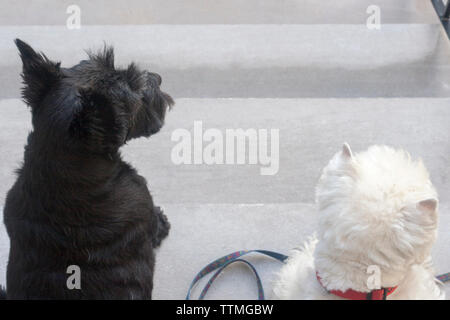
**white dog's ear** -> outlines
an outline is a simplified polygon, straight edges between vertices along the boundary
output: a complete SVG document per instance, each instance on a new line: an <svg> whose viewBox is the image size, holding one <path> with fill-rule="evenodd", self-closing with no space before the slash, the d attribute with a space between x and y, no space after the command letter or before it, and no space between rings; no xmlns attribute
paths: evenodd
<svg viewBox="0 0 450 320"><path fill-rule="evenodd" d="M438 200L434 199L426 199L428 200L424 200L417 203L417 209L426 214L433 216L435 216L437 212L438 202Z"/></svg>
<svg viewBox="0 0 450 320"><path fill-rule="evenodd" d="M323 169L326 170L339 170L343 172L350 173L350 171L353 172L352 167L353 169L353 155L351 150L348 144L346 142L342 147L341 151L336 152L332 159L330 161L328 165Z"/></svg>
<svg viewBox="0 0 450 320"><path fill-rule="evenodd" d="M353 155L350 147L348 143L344 143L343 147L342 148L342 154L343 158L348 159L352 159L353 157Z"/></svg>

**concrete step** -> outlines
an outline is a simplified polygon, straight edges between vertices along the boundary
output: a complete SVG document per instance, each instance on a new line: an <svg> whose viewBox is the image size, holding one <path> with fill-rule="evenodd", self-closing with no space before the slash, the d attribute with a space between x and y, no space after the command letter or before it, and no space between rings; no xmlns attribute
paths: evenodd
<svg viewBox="0 0 450 320"><path fill-rule="evenodd" d="M130 0L125 2L118 0L98 0L94 2L86 0L79 0L75 2L80 8L82 23L88 25L160 24L305 24L328 23L339 24L346 23L363 24L367 19L367 7L375 4L380 6L382 23L430 23L438 19L429 0L379 0L375 2L371 0L301 0L267 0L263 1L255 0L192 0L188 1L178 0ZM10 0L2 0L2 10L0 10L0 25L64 25L68 15L66 11L68 6L75 3L70 0L48 0L42 1Z"/></svg>
<svg viewBox="0 0 450 320"><path fill-rule="evenodd" d="M422 157L441 196L441 201L450 201L450 168L448 164L450 151L450 133L447 126L450 121L450 99L446 98L406 99L178 99L172 111L168 113L165 126L161 132L149 139L132 140L123 150L124 158L133 164L147 180L157 203L273 203L312 202L314 198L314 187L322 169L333 155L346 140L355 151L363 150L372 144L386 144L406 149L415 157ZM225 129L279 129L279 169L276 175L261 175L261 169L268 165L192 164L175 165L171 158L171 153L177 142L170 139L176 129L187 129L193 138L194 123L197 119L202 121L204 131L211 128L219 129L225 135ZM23 148L31 123L29 111L19 99L0 100L0 160L1 165L0 204L15 178L14 172L23 157Z"/></svg>
<svg viewBox="0 0 450 320"><path fill-rule="evenodd" d="M194 276L207 264L222 256L238 250L253 249L264 249L287 253L292 248L301 244L303 240L314 232L316 223L313 204L284 204L280 206L269 204L260 205L244 204L229 205L225 204L198 205L192 204L187 205L165 206L165 210L169 210L174 213L171 218L172 228L170 236L158 251L157 255L158 259L155 274L155 299L183 299ZM207 297L209 299L257 299L256 285L250 270L242 265L236 265L225 271L217 280ZM274 278L274 274L281 266L280 262L257 255L248 259L257 265L266 291L270 293L271 282ZM209 276L198 284L198 288L193 291L192 298L196 300ZM304 220L299 218L303 216ZM294 226L298 227L296 231Z"/></svg>
<svg viewBox="0 0 450 320"><path fill-rule="evenodd" d="M64 66L70 66L87 57L83 49L101 48L103 41L116 46L116 65L124 65L133 61L162 75L164 88L175 97L252 97L263 98L290 97L450 97L450 55L449 42L440 24L394 24L383 25L381 30L368 30L365 25L157 25L135 26L88 26L78 30L71 30L58 26L38 26L4 27L0 29L0 81L4 84L0 89L0 98L14 98L19 96L21 63L13 42L14 38L19 37L46 53L49 58L62 61Z"/></svg>
<svg viewBox="0 0 450 320"><path fill-rule="evenodd" d="M276 251L286 254L293 248L301 246L316 229L317 217L314 205L307 203L289 203L291 204L237 205L218 204L214 205L166 205L165 209L171 219L172 230L170 235L157 253L157 265L155 275L155 299L183 299L194 276L207 264L222 256L238 250L251 249L263 249ZM257 295L256 284L250 270L246 267L238 264L230 267L215 282L208 295L207 299L256 299ZM447 231L450 224L450 207L448 203L441 206L439 233L438 239L433 249L433 256L437 274L448 272L450 258L443 253L450 252L450 235ZM275 278L275 274L282 266L278 261L258 256L248 258L257 268L260 273L267 296L270 297L272 282ZM197 298L209 277L195 289L192 298ZM447 298L450 293L450 286L446 286Z"/></svg>

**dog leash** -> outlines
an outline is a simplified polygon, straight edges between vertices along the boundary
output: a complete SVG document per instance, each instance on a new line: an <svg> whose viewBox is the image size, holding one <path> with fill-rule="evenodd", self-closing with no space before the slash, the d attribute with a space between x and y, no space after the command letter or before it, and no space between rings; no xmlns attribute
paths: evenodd
<svg viewBox="0 0 450 320"><path fill-rule="evenodd" d="M450 281L450 272L448 273L442 274L435 277L439 280L439 281L444 282L442 283Z"/></svg>
<svg viewBox="0 0 450 320"><path fill-rule="evenodd" d="M265 300L264 290L263 288L261 279L255 267L249 262L241 258L242 256L247 255L253 253L257 253L265 255L270 257L281 262L285 262L288 256L276 252L265 250L242 250L231 253L220 258L215 260L202 269L195 277L192 282L189 288L187 293L186 300L190 299L191 292L195 285L205 276L213 271L217 270L215 274L213 275L205 286L200 295L198 300L203 300L206 295L212 284L225 268L232 264L236 262L240 262L244 263L251 269L255 276L257 284L258 290L258 300Z"/></svg>
<svg viewBox="0 0 450 320"><path fill-rule="evenodd" d="M249 262L240 257L253 253L259 253L270 257L283 263L288 259L288 256L277 252L265 250L242 250L231 253L213 261L202 269L195 277L191 283L187 293L186 300L190 300L191 293L196 284L204 277L208 274L216 270L217 270L204 287L198 299L202 301L205 297L212 284L225 268L236 262L240 262L246 264L252 271L256 279L258 290L258 300L265 300L264 290L261 279L255 267ZM436 279L444 283L450 281L450 272L436 276Z"/></svg>

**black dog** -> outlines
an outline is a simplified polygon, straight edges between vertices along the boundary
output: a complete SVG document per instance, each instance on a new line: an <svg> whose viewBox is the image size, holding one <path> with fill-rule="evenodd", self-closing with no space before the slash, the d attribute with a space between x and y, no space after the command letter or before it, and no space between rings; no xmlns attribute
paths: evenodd
<svg viewBox="0 0 450 320"><path fill-rule="evenodd" d="M168 233L169 224L164 214L153 203L145 181L131 166L122 160L118 149L130 139L149 136L159 131L163 124L166 110L173 102L170 96L160 90L161 77L157 74L139 70L133 63L125 69L115 69L113 49L105 47L99 54L89 54L89 58L70 68L64 68L35 51L28 45L17 38L16 42L23 64L23 98L31 108L33 129L28 138L22 168L18 170L18 178L7 196L4 212L4 220L11 243L7 274L7 299L151 299L155 257L153 250ZM71 264L78 266L80 271L81 289L68 287L68 268Z"/></svg>

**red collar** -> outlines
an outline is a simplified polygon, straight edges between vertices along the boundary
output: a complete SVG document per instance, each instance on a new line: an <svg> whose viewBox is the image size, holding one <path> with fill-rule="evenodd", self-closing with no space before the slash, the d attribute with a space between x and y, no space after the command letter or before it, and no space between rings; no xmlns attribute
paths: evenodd
<svg viewBox="0 0 450 320"><path fill-rule="evenodd" d="M352 289L349 289L344 292L339 290L326 290L330 293L340 297L352 300L386 300L386 297L393 293L396 290L397 286L394 287L382 288L381 289L373 290L369 292L362 292L356 291ZM317 271L316 272L316 276L320 284L326 289L326 288L322 283Z"/></svg>

